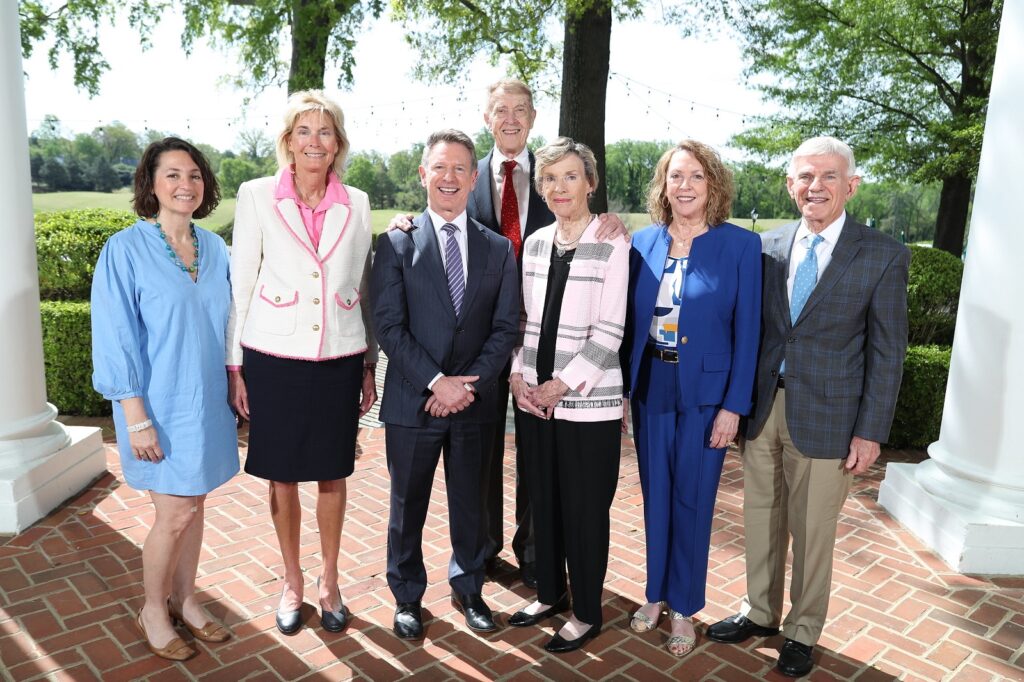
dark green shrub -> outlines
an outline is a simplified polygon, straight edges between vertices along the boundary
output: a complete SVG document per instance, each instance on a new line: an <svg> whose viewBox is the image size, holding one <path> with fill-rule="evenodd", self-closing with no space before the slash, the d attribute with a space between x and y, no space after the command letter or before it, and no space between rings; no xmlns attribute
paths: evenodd
<svg viewBox="0 0 1024 682"><path fill-rule="evenodd" d="M46 382L48 400L57 406L62 415L104 416L111 414L111 403L92 389L90 304L86 301L42 301L40 305Z"/></svg>
<svg viewBox="0 0 1024 682"><path fill-rule="evenodd" d="M909 270L908 293L909 343L913 345L941 344L948 345L952 343L963 272L963 262L944 250L911 245L911 261Z"/></svg>
<svg viewBox="0 0 1024 682"><path fill-rule="evenodd" d="M95 266L103 245L111 235L135 222L138 218L130 211L105 209L88 209L37 214L35 221L35 227L40 289L40 297L44 300L88 300Z"/></svg>
<svg viewBox="0 0 1024 682"><path fill-rule="evenodd" d="M903 370L902 382L888 445L895 448L924 448L939 438L945 392L949 369L951 351L950 347L932 346L912 346L908 348Z"/></svg>

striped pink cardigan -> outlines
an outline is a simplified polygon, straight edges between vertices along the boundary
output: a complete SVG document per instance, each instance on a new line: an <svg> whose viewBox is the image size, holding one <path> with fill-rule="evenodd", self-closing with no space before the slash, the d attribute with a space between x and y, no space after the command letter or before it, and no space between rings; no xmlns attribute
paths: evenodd
<svg viewBox="0 0 1024 682"><path fill-rule="evenodd" d="M603 242L596 241L597 224L595 219L584 231L570 266L559 322L553 376L561 379L570 389L555 407L554 418L571 421L589 422L621 419L623 412L623 383L618 354L625 330L630 244L622 237ZM519 340L513 355L512 373L521 373L528 385L537 386L537 353L546 294L551 252L556 226L552 225L535 232L525 243L523 249L522 309Z"/></svg>

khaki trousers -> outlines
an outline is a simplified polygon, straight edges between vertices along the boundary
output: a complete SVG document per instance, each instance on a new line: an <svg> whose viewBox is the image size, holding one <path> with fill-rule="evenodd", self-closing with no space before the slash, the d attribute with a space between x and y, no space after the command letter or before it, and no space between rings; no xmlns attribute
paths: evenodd
<svg viewBox="0 0 1024 682"><path fill-rule="evenodd" d="M826 618L830 593L837 520L850 488L852 474L845 473L845 459L816 459L805 456L792 444L785 416L785 390L779 389L766 424L759 437L743 443L745 546L746 550L747 594L740 612L759 625L775 628L781 620L787 553L791 534L793 555L790 595L791 607L782 626L784 637L812 646L818 641Z"/></svg>

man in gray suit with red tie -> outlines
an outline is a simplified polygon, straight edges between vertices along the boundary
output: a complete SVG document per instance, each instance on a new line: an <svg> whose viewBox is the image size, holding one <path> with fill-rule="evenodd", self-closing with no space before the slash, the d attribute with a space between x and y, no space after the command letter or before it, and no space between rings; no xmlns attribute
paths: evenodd
<svg viewBox="0 0 1024 682"><path fill-rule="evenodd" d="M428 209L414 221L412 231L394 230L380 236L373 266L371 286L377 338L389 361L379 416L386 426L387 459L391 482L387 580L397 602L393 631L402 639L421 639L424 633L419 602L427 586L422 550L422 533L438 458L443 452L452 550L449 573L453 605L465 615L467 625L478 633L496 630L491 612L481 597L486 549L482 498L498 397L498 380L518 336L520 299L516 261L511 242L468 217L465 206L477 174L473 140L457 130L442 130L429 136L419 173L428 195Z"/></svg>
<svg viewBox="0 0 1024 682"><path fill-rule="evenodd" d="M859 183L851 148L833 137L817 137L804 142L793 155L786 184L802 216L800 221L762 235L763 255L762 335L754 404L742 445L744 476L744 515L747 591L740 613L708 627L709 639L736 644L751 637L777 634L781 622L784 638L776 669L793 678L807 674L813 667L812 653L827 616L837 521L854 475L864 474L880 455L880 444L888 438L900 385L908 331L906 296L910 251L890 237L856 222L844 212ZM782 622L783 594L790 534L793 539L791 609Z"/></svg>

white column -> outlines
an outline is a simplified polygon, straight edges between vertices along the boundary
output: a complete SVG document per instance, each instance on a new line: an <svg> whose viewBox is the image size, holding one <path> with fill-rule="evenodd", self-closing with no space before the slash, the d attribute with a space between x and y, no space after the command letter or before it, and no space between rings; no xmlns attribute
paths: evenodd
<svg viewBox="0 0 1024 682"><path fill-rule="evenodd" d="M66 428L56 421L57 408L46 401L29 161L17 2L1 2L0 7L0 148L6 151L4 163L0 163L0 205L5 213L0 223L0 241L4 250L4 265L0 269L0 453L0 533L17 533L78 491L105 470L105 463L98 429Z"/></svg>
<svg viewBox="0 0 1024 682"><path fill-rule="evenodd" d="M1020 179L1024 172L1024 131L1019 113L1024 109L1024 0L1005 0L973 210L961 296L939 440L928 448L930 459L918 465L890 464L879 492L879 502L954 568L962 572L993 574L1024 574L1024 352L1024 287L1020 264L1024 248L1024 231L1020 225Z"/></svg>

